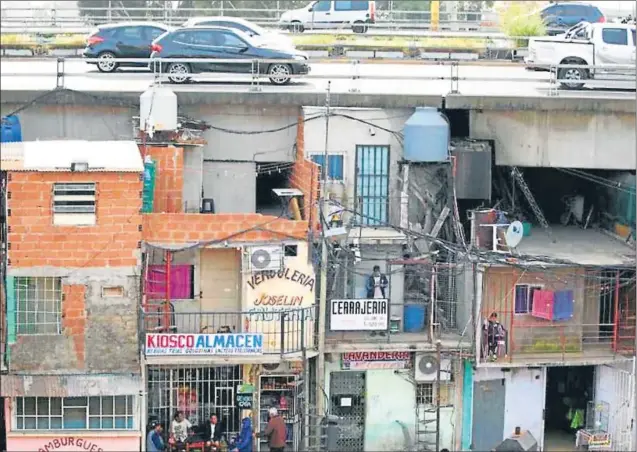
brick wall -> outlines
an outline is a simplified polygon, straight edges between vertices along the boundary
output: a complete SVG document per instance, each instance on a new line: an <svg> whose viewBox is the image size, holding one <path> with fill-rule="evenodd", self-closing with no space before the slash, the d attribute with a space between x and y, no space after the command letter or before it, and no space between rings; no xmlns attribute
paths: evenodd
<svg viewBox="0 0 637 452"><path fill-rule="evenodd" d="M153 211L157 213L178 213L183 212L183 193L184 161L183 148L170 146L168 147L147 147L142 149L142 153L151 157L156 165L156 181L154 195Z"/></svg>
<svg viewBox="0 0 637 452"><path fill-rule="evenodd" d="M149 242L162 243L178 243L219 240L232 236L229 240L242 241L279 240L287 238L307 239L308 222L277 219L273 216L257 214L185 214L144 214L143 219L143 239ZM268 222L261 229L233 236L240 231L256 226Z"/></svg>
<svg viewBox="0 0 637 452"><path fill-rule="evenodd" d="M90 272L81 276L76 272L67 277L62 277L62 293L60 334L36 335L18 334L15 343L9 346L11 350L9 366L10 372L74 373L78 371L96 372L139 373L139 359L137 325L138 288L139 278L135 276L125 276L121 274L101 274ZM103 286L122 285L125 290L125 296L117 298L104 298L102 292Z"/></svg>
<svg viewBox="0 0 637 452"><path fill-rule="evenodd" d="M7 220L9 230L8 237L9 247L8 256L10 268L42 266L63 267L121 267L138 265L138 243L141 239L141 198L142 182L138 173L124 173L10 172L8 186L8 207L11 213ZM52 196L53 184L60 182L96 182L97 223L93 226L53 226L52 207Z"/></svg>
<svg viewBox="0 0 637 452"><path fill-rule="evenodd" d="M75 284L73 285L63 285L62 319L62 334L71 338L77 360L77 368L84 368L86 353L85 347L86 321L85 299L86 293L86 285Z"/></svg>
<svg viewBox="0 0 637 452"><path fill-rule="evenodd" d="M304 127L304 117L301 110L298 117L295 164L292 167L290 177L290 185L302 191L304 196L303 202L301 207L303 219L316 226L318 223L318 209L320 166L305 158Z"/></svg>

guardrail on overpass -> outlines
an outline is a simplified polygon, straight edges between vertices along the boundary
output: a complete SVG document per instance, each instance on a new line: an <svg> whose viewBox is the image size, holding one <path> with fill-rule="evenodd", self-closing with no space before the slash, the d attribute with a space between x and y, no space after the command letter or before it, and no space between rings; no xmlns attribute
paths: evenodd
<svg viewBox="0 0 637 452"><path fill-rule="evenodd" d="M361 80L421 81L449 81L449 94L459 93L463 82L471 83L482 82L512 82L509 77L474 77L471 70L460 72L461 67L472 67L462 62L440 62L439 66L446 67L447 74L433 76L392 74L388 75L362 74L360 60L349 60L351 68L349 74L339 73L315 75L311 73L304 75L295 74L304 66L313 64L314 60L287 60L277 59L273 60L237 59L159 58L155 59L115 58L112 63L130 63L151 68L155 83L182 83L190 81L203 81L216 73L251 76L250 90L257 91L261 90L263 80L280 78L298 79L351 80L349 91L353 93L360 92L359 84ZM565 84L584 84L588 87L612 89L622 84L624 90L627 83L635 83L635 67L631 65L611 65L601 66L570 64L552 65L546 68L550 73L548 80L549 88L548 95L557 95L559 87ZM65 88L65 78L81 77L102 80L111 78L142 79L149 77L149 73L129 72L107 74L96 72L70 72L66 70L67 58L47 59L56 63L55 70L50 73L10 72L4 70L0 73L1 77L41 77L49 75L56 78L56 87ZM603 80L589 79L575 79L573 75L580 70L591 72L603 70L606 76ZM201 72L193 70L193 65L214 64L215 70ZM539 79L532 77L515 79L515 83L537 83ZM83 59L88 63L97 64L100 59ZM280 68L286 67L289 72L281 74Z"/></svg>
<svg viewBox="0 0 637 452"><path fill-rule="evenodd" d="M53 8L19 7L3 8L2 28L28 27L32 30L39 28L85 27L89 29L101 24L120 21L154 21L163 22L169 25L181 25L191 17L208 16L221 16L240 17L263 26L275 26L283 13L288 10L277 2L275 8L234 8L231 1L218 1L217 7L203 8L173 8L170 2L164 2L164 7L141 7L118 8L115 1L110 8L82 8L85 16L81 17L78 10L66 8ZM497 30L497 14L493 12L467 11L458 11L452 12L440 11L437 28L441 30ZM377 10L375 27L394 30L411 28L425 30L432 29L430 12L403 10L393 8L388 10Z"/></svg>

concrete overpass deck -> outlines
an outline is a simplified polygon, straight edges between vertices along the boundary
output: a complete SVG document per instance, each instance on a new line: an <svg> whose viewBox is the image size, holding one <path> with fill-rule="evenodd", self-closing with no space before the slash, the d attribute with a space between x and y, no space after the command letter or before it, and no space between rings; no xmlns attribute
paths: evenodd
<svg viewBox="0 0 637 452"><path fill-rule="evenodd" d="M312 78L293 81L292 85L279 87L263 84L256 90L244 76L218 77L186 85L169 85L177 94L181 106L232 105L268 107L323 106L329 81L331 92L330 104L334 107L390 108L411 108L421 106L470 110L470 137L478 139L489 139L495 141L496 163L502 165L625 170L635 170L635 116L636 110L635 91L600 89L587 89L580 91L561 91L553 95L547 74L527 72L522 67L502 66L468 66L459 68L458 93L450 94L449 66L440 65L411 65L371 64L359 65L358 72L362 79L353 80L350 64L312 64ZM153 75L147 72L129 71L103 75L81 61L66 62L64 87L73 91L61 91L54 95L40 97L56 88L55 61L21 61L1 60L0 65L1 99L3 115L38 98L38 103L79 106L103 105L137 107L140 94L153 83Z"/></svg>

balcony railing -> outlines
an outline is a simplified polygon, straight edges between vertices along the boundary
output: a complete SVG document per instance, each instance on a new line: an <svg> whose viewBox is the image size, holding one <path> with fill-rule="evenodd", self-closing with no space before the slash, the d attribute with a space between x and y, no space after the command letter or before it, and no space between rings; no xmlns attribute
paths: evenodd
<svg viewBox="0 0 637 452"><path fill-rule="evenodd" d="M316 307L312 307L262 312L245 311L231 312L175 312L173 302L168 310L164 302L158 302L142 309L140 322L143 336L149 333L160 334L227 334L240 333L263 334L263 354L271 355L275 354L282 355L297 353L316 349L315 330Z"/></svg>

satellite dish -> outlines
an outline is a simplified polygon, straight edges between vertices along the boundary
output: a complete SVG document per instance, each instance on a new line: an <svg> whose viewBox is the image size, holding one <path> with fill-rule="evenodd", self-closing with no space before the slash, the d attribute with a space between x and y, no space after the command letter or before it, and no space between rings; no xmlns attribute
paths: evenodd
<svg viewBox="0 0 637 452"><path fill-rule="evenodd" d="M519 221L513 221L507 229L505 236L506 243L510 248L514 248L518 246L521 241L523 237L523 224Z"/></svg>
<svg viewBox="0 0 637 452"><path fill-rule="evenodd" d="M251 259L251 264L254 269L267 269L271 262L271 257L270 253L266 250L262 249L257 249L252 252Z"/></svg>
<svg viewBox="0 0 637 452"><path fill-rule="evenodd" d="M437 370L439 365L438 361L435 356L431 355L425 355L419 360L418 364L418 368L421 373L427 375L437 372Z"/></svg>
<svg viewBox="0 0 637 452"><path fill-rule="evenodd" d="M278 369L279 365L278 363L266 363L262 364L263 369L267 371L274 371Z"/></svg>

